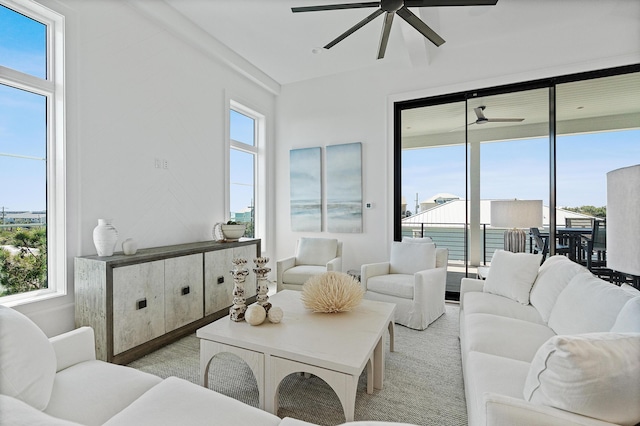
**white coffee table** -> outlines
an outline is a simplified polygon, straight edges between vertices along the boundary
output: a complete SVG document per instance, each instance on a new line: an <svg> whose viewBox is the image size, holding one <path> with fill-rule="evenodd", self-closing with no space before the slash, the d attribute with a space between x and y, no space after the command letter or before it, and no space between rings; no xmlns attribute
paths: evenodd
<svg viewBox="0 0 640 426"><path fill-rule="evenodd" d="M278 386L283 379L290 374L298 372L310 373L323 379L336 393L342 404L346 421L353 421L358 380L363 370L367 366L367 393L373 393L373 388L382 389L384 377L384 354L386 330L393 330L395 304L364 300L353 311L333 314L314 313L304 308L298 291L284 290L270 297L270 302L284 311L282 322L278 324L266 322L259 326L252 326L245 322L232 322L227 316L199 329L196 334L200 341L200 364L201 384L208 388L208 370L211 359L218 353L227 352L237 355L247 363L253 372L257 382L260 408L277 415L278 405Z"/></svg>

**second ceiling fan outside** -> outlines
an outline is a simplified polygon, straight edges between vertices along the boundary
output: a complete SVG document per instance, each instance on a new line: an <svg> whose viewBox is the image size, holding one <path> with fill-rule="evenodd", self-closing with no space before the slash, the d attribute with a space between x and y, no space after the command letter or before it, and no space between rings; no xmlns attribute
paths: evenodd
<svg viewBox="0 0 640 426"><path fill-rule="evenodd" d="M441 45L446 41L407 8L410 7L429 7L452 6L484 6L495 5L498 0L383 0L376 2L371 2L325 5L292 8L292 13L363 8L377 7L378 9L323 47L328 50L359 29L379 16L385 13L383 26L379 44L377 59L382 59L385 54L394 17L397 14L436 46Z"/></svg>

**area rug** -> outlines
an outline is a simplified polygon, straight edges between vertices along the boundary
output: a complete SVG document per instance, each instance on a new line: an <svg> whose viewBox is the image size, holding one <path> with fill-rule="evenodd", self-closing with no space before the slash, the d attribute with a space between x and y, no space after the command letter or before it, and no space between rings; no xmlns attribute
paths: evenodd
<svg viewBox="0 0 640 426"><path fill-rule="evenodd" d="M366 374L360 377L355 405L355 420L372 420L402 422L420 425L467 425L467 418L461 368L460 347L458 337L458 306L447 305L445 314L423 331L412 330L399 325L395 327L395 351L390 353L387 340L384 388L370 395L366 393ZM331 388L322 380L314 376L308 378L293 374L284 379L279 390L279 417L291 417L322 425L337 425L345 421L341 403ZM133 362L129 366L163 377L176 376L199 384L199 340L193 334ZM258 407L258 392L256 382L251 371L243 361L231 354L222 354L215 357L211 364L209 375L209 388L254 406Z"/></svg>

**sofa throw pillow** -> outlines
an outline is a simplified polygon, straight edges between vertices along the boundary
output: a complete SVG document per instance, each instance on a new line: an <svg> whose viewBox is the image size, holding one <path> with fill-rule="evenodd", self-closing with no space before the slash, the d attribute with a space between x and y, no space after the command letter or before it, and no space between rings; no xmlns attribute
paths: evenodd
<svg viewBox="0 0 640 426"><path fill-rule="evenodd" d="M622 425L634 425L640 421L640 334L634 333L590 333L592 334L555 336L551 338L540 347L531 363L524 387L524 399L533 403L552 407L609 422Z"/></svg>
<svg viewBox="0 0 640 426"><path fill-rule="evenodd" d="M572 261L568 257L561 255L556 255L549 258L540 266L537 276L530 293L530 302L540 314L545 323L548 323L551 312L560 294L566 287L573 277L580 273L589 272L584 266Z"/></svg>
<svg viewBox="0 0 640 426"><path fill-rule="evenodd" d="M336 239L314 238L303 237L299 240L296 258L296 265L310 265L325 266L330 261L336 257L337 252L338 240Z"/></svg>
<svg viewBox="0 0 640 426"><path fill-rule="evenodd" d="M436 260L436 253L435 244L431 243L416 243L392 242L390 258L390 265L389 270L391 274L414 274L419 271L435 268Z"/></svg>
<svg viewBox="0 0 640 426"><path fill-rule="evenodd" d="M616 321L610 331L615 332L631 332L640 333L640 296L632 298L625 304L616 319Z"/></svg>
<svg viewBox="0 0 640 426"><path fill-rule="evenodd" d="M11 396L20 400L39 410L45 409L49 403L56 371L56 357L53 347L44 333L31 320L21 313L11 308L0 306L0 394Z"/></svg>
<svg viewBox="0 0 640 426"><path fill-rule="evenodd" d="M550 314L548 325L556 334L577 334L610 331L623 307L632 296L616 285L598 278L588 272L577 274L560 294Z"/></svg>
<svg viewBox="0 0 640 426"><path fill-rule="evenodd" d="M503 250L496 250L491 261L490 272L485 281L483 291L503 296L511 299L525 305L529 304L530 291L536 278L542 257L541 254L519 253L514 253Z"/></svg>

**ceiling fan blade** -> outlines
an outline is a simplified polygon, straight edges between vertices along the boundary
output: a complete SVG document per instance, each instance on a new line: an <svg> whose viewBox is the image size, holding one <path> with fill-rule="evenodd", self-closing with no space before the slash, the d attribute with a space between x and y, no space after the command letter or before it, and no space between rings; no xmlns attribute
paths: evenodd
<svg viewBox="0 0 640 426"><path fill-rule="evenodd" d="M378 55L377 59L381 59L384 58L387 46L391 28L394 16L395 16L395 12L387 12L384 21L379 47Z"/></svg>
<svg viewBox="0 0 640 426"><path fill-rule="evenodd" d="M403 19L418 31L421 33L434 44L438 46L442 45L445 41L434 31L414 14L405 6L401 7L403 8L398 9L396 13Z"/></svg>
<svg viewBox="0 0 640 426"><path fill-rule="evenodd" d="M333 40L324 47L325 49L329 49L365 25L370 22L377 17L381 15L385 11L379 9L374 12L358 23Z"/></svg>
<svg viewBox="0 0 640 426"><path fill-rule="evenodd" d="M497 4L498 0L405 0L403 4L407 7L429 7L452 6L491 6Z"/></svg>
<svg viewBox="0 0 640 426"><path fill-rule="evenodd" d="M316 6L296 7L292 7L291 9L293 13L304 12L322 11L329 10L352 9L358 8L377 7L381 6L379 1L377 2L372 2L354 3L344 4L322 5Z"/></svg>
<svg viewBox="0 0 640 426"><path fill-rule="evenodd" d="M524 121L524 118L488 118L487 117L486 122L520 122Z"/></svg>

